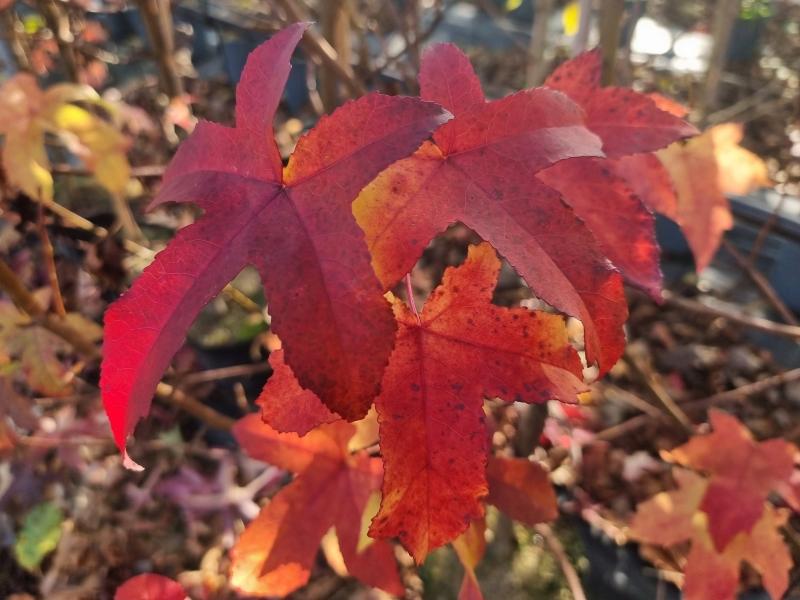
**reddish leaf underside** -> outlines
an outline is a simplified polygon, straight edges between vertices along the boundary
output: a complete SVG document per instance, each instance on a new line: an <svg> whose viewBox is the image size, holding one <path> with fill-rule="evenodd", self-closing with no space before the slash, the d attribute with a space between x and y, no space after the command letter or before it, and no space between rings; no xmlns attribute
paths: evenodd
<svg viewBox="0 0 800 600"><path fill-rule="evenodd" d="M150 573L145 573L130 578L116 590L114 600L186 600L188 597L181 585L175 581L161 575Z"/></svg>
<svg viewBox="0 0 800 600"><path fill-rule="evenodd" d="M402 301L395 301L394 308L399 327L395 345L376 404L380 426L381 451L385 466L382 505L370 528L371 537L397 537L419 564L431 550L453 540L466 529L470 522L483 516L482 500L488 492L486 480L487 434L484 422L483 397L499 397L510 401L541 402L551 399L573 401L584 388L581 379L582 367L575 351L569 344L563 318L553 314L497 307L490 303L501 265L492 248L487 243L471 247L464 265L446 270L443 283L431 294L418 320Z"/></svg>
<svg viewBox="0 0 800 600"><path fill-rule="evenodd" d="M376 541L360 552L358 547L363 514L371 494L380 488L382 468L380 459L369 457L363 450L350 455L346 444L356 431L355 425L340 421L324 425L301 438L297 434L277 432L264 424L258 415L249 415L234 425L234 436L250 456L296 473L295 479L272 498L253 522L249 524L232 550L231 584L242 593L261 596L285 596L307 583L322 538L329 529L335 528L343 558L351 574L368 585L379 587L392 594L401 595L404 589L398 575L392 548L387 542Z"/></svg>
<svg viewBox="0 0 800 600"><path fill-rule="evenodd" d="M282 339L286 359L304 388L312 389L330 408L348 419L363 417L375 395L393 343L394 321L371 266L363 235L352 216L351 202L361 188L389 164L413 151L448 116L440 107L414 99L371 94L341 107L302 138L284 171L270 128L290 68L289 58L307 25L295 24L277 34L250 55L237 90L236 128L201 122L172 160L154 205L170 201L194 202L205 210L205 216L179 232L122 298L107 310L101 388L117 446L124 451L127 436L148 410L154 389L200 309L248 264L256 266L262 278L275 331Z"/></svg>
<svg viewBox="0 0 800 600"><path fill-rule="evenodd" d="M628 314L620 278L593 242L589 231L554 191L538 181L535 174L566 158L601 155L600 140L586 129L583 111L565 96L544 88L520 92L494 102L485 102L468 59L453 45L436 45L424 55L419 79L422 97L440 102L457 117L436 132L433 143L426 143L416 154L389 167L360 194L352 209L365 232L374 267L385 288L391 287L412 267L430 240L458 220L487 240L504 255L537 294L555 308L580 319L584 325L588 361L600 363L602 373L613 365L625 344L622 326Z"/></svg>
<svg viewBox="0 0 800 600"><path fill-rule="evenodd" d="M722 550L741 532L749 533L762 515L764 503L771 490L779 490L782 484L789 482L794 471L794 458L798 449L782 439L774 439L763 442L755 442L748 430L734 417L718 410L713 410L709 413L713 432L707 435L693 437L690 441L668 453L668 457L671 461L709 474L709 482L700 507L708 515L710 535L717 549Z"/></svg>
<svg viewBox="0 0 800 600"><path fill-rule="evenodd" d="M596 49L561 65L545 82L545 86L562 91L586 110L587 127L601 138L608 159L573 159L554 166L538 175L541 180L564 195L565 200L585 222L610 260L621 270L628 280L656 298L660 297L661 275L658 263L659 250L655 237L652 215L643 202L648 201L640 194L650 188L647 179L638 189L630 185L615 168L616 161L627 155L655 151L675 141L696 134L697 130L678 116L660 108L653 98L627 89L601 86L602 57Z"/></svg>

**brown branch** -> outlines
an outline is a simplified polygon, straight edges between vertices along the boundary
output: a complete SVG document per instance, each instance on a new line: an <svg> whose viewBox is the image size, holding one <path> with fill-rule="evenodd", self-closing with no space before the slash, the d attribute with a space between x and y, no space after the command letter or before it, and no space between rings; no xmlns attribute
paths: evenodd
<svg viewBox="0 0 800 600"><path fill-rule="evenodd" d="M235 422L235 419L227 416L206 405L175 387L163 382L159 382L156 391L156 395L161 399L179 408L203 421L212 428L224 430L230 430Z"/></svg>
<svg viewBox="0 0 800 600"><path fill-rule="evenodd" d="M188 386L211 382L229 378L248 376L268 371L270 367L266 361L254 364L244 364L205 370L190 374L180 379L180 385L184 386Z"/></svg>
<svg viewBox="0 0 800 600"><path fill-rule="evenodd" d="M58 317L63 318L67 315L59 283L55 261L54 250L48 234L45 222L44 215L43 203L39 201L38 208L38 230L43 252L45 265L48 275L49 281L53 296L53 305L54 311Z"/></svg>
<svg viewBox="0 0 800 600"><path fill-rule="evenodd" d="M768 390L781 385L795 381L800 380L800 368L777 374L752 383L746 384L736 388L710 396L704 399L695 400L683 403L682 406L688 410L695 410L706 409L713 405L727 402L742 401L748 397L753 395L760 394Z"/></svg>
<svg viewBox="0 0 800 600"><path fill-rule="evenodd" d="M39 9L43 16L57 43L65 71L68 79L74 82L79 82L79 73L77 61L74 49L74 36L71 30L68 15L64 13L56 0L39 0L38 5Z"/></svg>
<svg viewBox="0 0 800 600"><path fill-rule="evenodd" d="M67 342L80 353L93 360L99 360L102 356L101 350L81 332L70 327L67 323L44 310L33 295L25 287L8 265L0 258L0 288L7 292L16 306L35 320L38 324ZM231 418L216 411L171 385L160 382L156 390L156 396L186 411L214 428L229 430L235 421Z"/></svg>
<svg viewBox="0 0 800 600"><path fill-rule="evenodd" d="M12 5L4 10L0 11L0 18L4 32L4 36L8 44L16 63L17 68L22 71L30 71L31 69L28 44L24 33L24 27L17 16Z"/></svg>
<svg viewBox="0 0 800 600"><path fill-rule="evenodd" d="M663 384L660 376L651 366L641 351L637 351L637 345L631 343L626 351L625 356L627 362L638 375L641 380L664 407L672 418L683 427L686 432L691 435L695 429L692 422L683 410L670 395Z"/></svg>
<svg viewBox="0 0 800 600"><path fill-rule="evenodd" d="M719 86L727 56L727 52L731 34L736 17L739 11L740 0L716 0L713 13L712 34L714 41L706 75L704 87L701 98L701 110L704 114L716 104Z"/></svg>
<svg viewBox="0 0 800 600"><path fill-rule="evenodd" d="M720 308L716 308L702 303L698 301L679 297L666 290L662 294L665 304L696 314L714 318L722 318L745 327L782 337L786 337L796 340L800 339L800 326L788 325L781 324L767 319L740 314Z"/></svg>
<svg viewBox="0 0 800 600"><path fill-rule="evenodd" d="M32 318L35 322L68 342L80 353L91 359L100 359L100 351L94 343L83 335L83 333L75 329L62 319L45 311L4 260L0 259L0 289L4 290L18 308Z"/></svg>
<svg viewBox="0 0 800 600"><path fill-rule="evenodd" d="M169 0L135 0L148 34L152 49L153 57L157 64L162 88L170 99L183 95L183 84L177 70L174 55L174 44L172 18Z"/></svg>
<svg viewBox="0 0 800 600"><path fill-rule="evenodd" d="M619 44L621 23L625 4L624 0L603 0L600 16L600 43L602 55L602 85L613 85L615 77L616 55Z"/></svg>
<svg viewBox="0 0 800 600"><path fill-rule="evenodd" d="M325 38L316 32L313 28L308 28L304 34L303 43L314 55L342 80L353 98L366 94L366 90L357 78L349 64L345 65L341 64L337 52ZM289 22L304 22L309 21L309 17L294 0L276 0L284 11Z"/></svg>
<svg viewBox="0 0 800 600"><path fill-rule="evenodd" d="M535 525L534 529L544 540L550 551L556 560L565 578L574 600L586 600L586 595L583 589L579 575L570 561L561 543L549 525L543 523Z"/></svg>
<svg viewBox="0 0 800 600"><path fill-rule="evenodd" d="M531 88L539 85L543 82L548 66L544 59L547 40L547 28L549 19L554 7L554 0L537 0L534 4L535 8L534 19L532 24L530 45L528 49L526 71L526 87Z"/></svg>
<svg viewBox="0 0 800 600"><path fill-rule="evenodd" d="M723 239L722 244L725 249L734 259L738 265L749 277L758 288L761 293L772 305L781 316L785 322L795 326L800 324L795 316L780 298L777 293L764 276L754 268L752 262L743 256L730 241Z"/></svg>

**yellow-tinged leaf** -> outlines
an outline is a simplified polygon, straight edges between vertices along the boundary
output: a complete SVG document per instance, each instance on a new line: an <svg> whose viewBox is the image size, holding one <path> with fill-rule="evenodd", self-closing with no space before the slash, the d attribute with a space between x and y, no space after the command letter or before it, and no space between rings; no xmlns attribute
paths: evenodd
<svg viewBox="0 0 800 600"><path fill-rule="evenodd" d="M576 35L579 29L580 19L580 3L577 1L571 1L564 9L562 16L562 24L565 35L572 36Z"/></svg>
<svg viewBox="0 0 800 600"><path fill-rule="evenodd" d="M522 0L506 0L505 7L506 12L512 12L518 9L522 4Z"/></svg>

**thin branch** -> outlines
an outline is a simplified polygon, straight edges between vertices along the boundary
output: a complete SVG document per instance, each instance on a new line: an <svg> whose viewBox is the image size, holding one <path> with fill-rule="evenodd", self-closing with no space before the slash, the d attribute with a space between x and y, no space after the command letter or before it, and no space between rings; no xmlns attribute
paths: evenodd
<svg viewBox="0 0 800 600"><path fill-rule="evenodd" d="M746 384L736 388L710 396L704 399L695 400L683 403L682 406L688 410L693 410L706 409L713 405L727 402L742 401L746 399L750 396L763 393L768 390L790 382L800 380L800 368L777 374L752 383Z"/></svg>
<svg viewBox="0 0 800 600"><path fill-rule="evenodd" d="M613 85L615 77L616 55L619 46L621 23L625 5L624 0L603 0L600 16L600 42L603 66L602 73L602 85Z"/></svg>
<svg viewBox="0 0 800 600"><path fill-rule="evenodd" d="M305 31L303 39L304 43L317 58L325 64L339 77L348 89L352 97L358 97L366 93L366 89L355 75L350 65L341 65L337 52L325 38L317 33L312 27ZM294 22L306 22L310 19L294 0L276 0L286 13L287 21Z"/></svg>
<svg viewBox="0 0 800 600"><path fill-rule="evenodd" d="M55 0L39 0L37 5L49 28L52 32L58 46L60 54L67 77L70 81L79 82L79 74L76 56L74 50L74 36L71 30L68 16L63 12L59 2Z"/></svg>
<svg viewBox="0 0 800 600"><path fill-rule="evenodd" d="M40 325L68 342L79 352L89 358L96 359L100 357L100 352L96 345L79 331L70 326L67 322L56 316L47 312L39 304L35 297L30 293L4 260L0 259L0 288L6 292L17 307Z"/></svg>
<svg viewBox="0 0 800 600"><path fill-rule="evenodd" d="M188 386L217 381L225 379L252 375L268 371L271 366L265 361L257 364L245 364L205 370L186 375L180 379L180 385L184 386Z"/></svg>
<svg viewBox="0 0 800 600"><path fill-rule="evenodd" d="M80 353L93 360L99 360L102 356L101 350L81 332L71 327L65 322L44 310L33 295L25 287L8 265L0 258L0 288L7 292L16 306L33 318L43 327L66 341ZM156 390L156 396L182 409L203 421L213 428L228 430L232 427L235 420L216 411L171 385L160 382Z"/></svg>
<svg viewBox="0 0 800 600"><path fill-rule="evenodd" d="M535 8L534 19L532 24L530 45L528 49L526 71L526 87L530 88L540 85L543 81L548 66L544 58L547 41L547 30L550 17L554 7L554 0L538 0L534 3Z"/></svg>
<svg viewBox="0 0 800 600"><path fill-rule="evenodd" d="M570 561L561 543L549 525L542 523L534 527L535 531L542 537L561 569L574 600L586 600L586 595L583 589L579 575Z"/></svg>
<svg viewBox="0 0 800 600"><path fill-rule="evenodd" d="M734 259L739 266L749 277L758 288L762 294L772 305L781 316L786 323L797 326L799 323L796 317L780 298L777 293L764 276L754 268L753 263L741 254L730 241L723 239L722 244L725 249Z"/></svg>
<svg viewBox="0 0 800 600"><path fill-rule="evenodd" d="M727 57L727 52L734 23L739 10L740 0L716 0L713 13L712 36L714 41L705 78L704 88L701 98L701 110L704 114L716 104L719 86Z"/></svg>
<svg viewBox="0 0 800 600"><path fill-rule="evenodd" d="M63 319L66 315L66 311L59 283L55 261L54 250L48 234L45 222L43 205L40 201L38 205L38 230L43 252L45 265L48 275L49 281L53 296L53 308L56 315Z"/></svg>
<svg viewBox="0 0 800 600"><path fill-rule="evenodd" d="M663 296L665 304L696 314L714 318L723 318L739 325L778 336L790 338L796 340L800 339L800 326L788 325L781 324L764 318L745 315L721 308L716 308L695 300L678 297L665 289Z"/></svg>

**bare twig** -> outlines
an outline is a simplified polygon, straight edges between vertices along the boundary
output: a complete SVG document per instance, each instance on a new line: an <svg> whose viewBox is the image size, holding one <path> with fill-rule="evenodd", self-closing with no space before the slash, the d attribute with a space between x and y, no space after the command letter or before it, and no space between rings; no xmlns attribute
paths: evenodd
<svg viewBox="0 0 800 600"><path fill-rule="evenodd" d="M713 307L695 300L678 297L665 289L663 296L665 303L688 312L713 318L722 318L742 326L772 334L777 336L790 338L796 340L800 339L800 326L788 325L781 324L764 318L750 316L724 309Z"/></svg>
<svg viewBox="0 0 800 600"><path fill-rule="evenodd" d="M29 49L24 34L24 27L18 18L12 4L4 10L0 11L0 19L6 40L16 63L17 68L22 71L30 71Z"/></svg>
<svg viewBox="0 0 800 600"><path fill-rule="evenodd" d="M268 363L265 361L257 364L247 364L204 370L199 372L186 375L180 379L181 386L188 386L211 382L229 378L248 376L268 371L270 368Z"/></svg>
<svg viewBox="0 0 800 600"><path fill-rule="evenodd" d="M164 382L160 382L157 387L156 394L159 398L179 408L196 417L215 429L230 430L235 422L235 419L222 414L185 393L181 390Z"/></svg>
<svg viewBox="0 0 800 600"><path fill-rule="evenodd" d="M45 266L48 274L48 278L53 296L53 307L54 311L58 317L63 318L67 315L60 287L55 263L54 250L48 234L45 222L43 204L41 201L38 205L38 231L43 251Z"/></svg>
<svg viewBox="0 0 800 600"><path fill-rule="evenodd" d="M309 28L305 33L303 40L308 49L322 62L328 66L344 83L352 97L362 96L367 91L355 75L350 65L342 65L339 61L337 52L325 38L317 33L313 28ZM294 22L305 22L309 20L308 16L294 0L276 0L286 14L287 21Z"/></svg>
<svg viewBox="0 0 800 600"><path fill-rule="evenodd" d="M61 319L47 312L41 307L36 299L26 288L4 261L0 258L0 288L7 292L16 306L38 322L42 326L67 342L80 353L91 359L99 360L102 355L100 348L80 331L74 329ZM226 430L232 427L234 419L221 414L169 384L161 382L157 385L156 396L182 409L205 422L212 427Z"/></svg>
<svg viewBox="0 0 800 600"><path fill-rule="evenodd" d="M330 112L339 104L338 84L340 79L338 70L349 68L351 55L351 32L348 0L328 0L320 5L320 22L324 38L328 40L336 52L336 62L339 68L334 70L333 63L325 62L320 71L320 81L319 92L325 109Z"/></svg>
<svg viewBox="0 0 800 600"><path fill-rule="evenodd" d="M635 345L630 345L625 355L628 363L632 366L634 371L638 373L640 378L673 418L682 426L687 433L691 434L694 430L693 424L681 407L671 397L661 381L660 375L656 372L652 368L641 352L637 352Z"/></svg>
<svg viewBox="0 0 800 600"><path fill-rule="evenodd" d="M584 591L578 574L568 557L560 541L548 524L540 523L534 527L535 531L543 538L550 551L556 560L564 576L574 600L586 600L586 595Z"/></svg>
<svg viewBox="0 0 800 600"><path fill-rule="evenodd" d="M547 39L547 26L554 7L554 0L536 0L534 18L532 25L530 44L528 50L526 70L526 87L534 87L540 85L544 79L547 67L544 57Z"/></svg>
<svg viewBox="0 0 800 600"><path fill-rule="evenodd" d="M764 276L754 268L753 263L741 254L730 241L723 239L722 244L725 249L734 259L739 266L749 277L758 288L763 295L772 305L781 316L786 323L797 326L799 324L797 319L790 309L786 306L777 293Z"/></svg>
<svg viewBox="0 0 800 600"><path fill-rule="evenodd" d="M600 17L600 43L603 63L602 80L603 85L613 85L615 76L616 55L619 44L621 23L625 4L624 0L603 0Z"/></svg>
<svg viewBox="0 0 800 600"><path fill-rule="evenodd" d="M713 13L712 34L714 42L705 79L704 88L701 99L701 112L705 113L716 104L719 85L726 60L730 38L734 23L739 10L740 0L716 0Z"/></svg>
<svg viewBox="0 0 800 600"><path fill-rule="evenodd" d="M751 383L701 399L683 403L682 406L688 410L693 410L706 409L713 405L727 402L742 401L753 395L760 394L768 390L787 383L800 380L800 367L789 371L765 378L761 380Z"/></svg>
<svg viewBox="0 0 800 600"><path fill-rule="evenodd" d="M162 89L171 99L183 95L183 84L177 70L174 55L174 44L172 18L169 0L135 0L148 33L154 59L157 63Z"/></svg>
<svg viewBox="0 0 800 600"><path fill-rule="evenodd" d="M56 316L47 312L39 304L35 297L31 294L4 260L0 259L0 288L6 292L17 307L40 325L68 342L79 352L90 358L99 358L100 352L96 345L79 331L70 326L67 322Z"/></svg>
<svg viewBox="0 0 800 600"><path fill-rule="evenodd" d="M39 0L38 5L39 9L43 16L48 27L52 32L58 46L61 59L68 79L74 82L79 82L79 72L74 47L74 36L71 30L68 16L63 12L62 8L56 0Z"/></svg>

